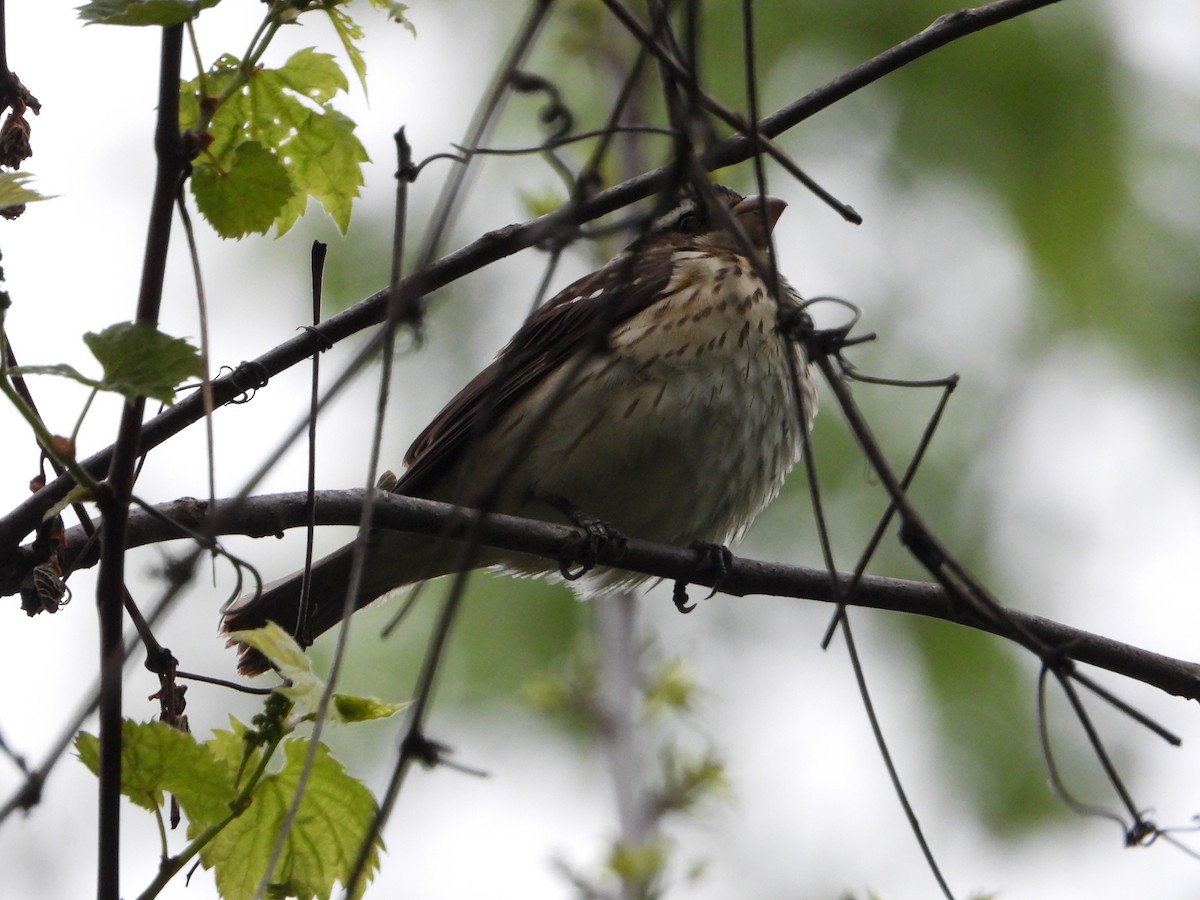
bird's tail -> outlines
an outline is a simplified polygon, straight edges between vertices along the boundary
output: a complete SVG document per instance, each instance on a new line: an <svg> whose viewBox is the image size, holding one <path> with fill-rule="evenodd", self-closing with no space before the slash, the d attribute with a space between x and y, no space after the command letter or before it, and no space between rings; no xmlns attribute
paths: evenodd
<svg viewBox="0 0 1200 900"><path fill-rule="evenodd" d="M243 596L228 609L221 624L223 633L253 629L274 621L295 637L302 633L308 641L336 625L342 618L353 561L354 545L350 543L313 564L310 575L309 603L304 622L300 622L300 602L303 571L263 586L261 593ZM458 570L463 556L463 545L452 541L398 532L372 532L368 537L361 584L354 600L354 610L360 609L391 590ZM246 675L260 674L270 668L267 659L251 648L239 645L238 671ZM469 567L478 568L492 564L491 555L485 550L474 554Z"/></svg>

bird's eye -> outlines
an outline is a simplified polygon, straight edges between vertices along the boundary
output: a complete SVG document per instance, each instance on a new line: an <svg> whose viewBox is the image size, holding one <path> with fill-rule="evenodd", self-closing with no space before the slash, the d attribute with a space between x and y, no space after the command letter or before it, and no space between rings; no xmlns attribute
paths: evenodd
<svg viewBox="0 0 1200 900"><path fill-rule="evenodd" d="M694 211L689 211L681 214L678 218L675 225L675 230L681 234L690 235L698 233L703 228L703 222L701 216Z"/></svg>

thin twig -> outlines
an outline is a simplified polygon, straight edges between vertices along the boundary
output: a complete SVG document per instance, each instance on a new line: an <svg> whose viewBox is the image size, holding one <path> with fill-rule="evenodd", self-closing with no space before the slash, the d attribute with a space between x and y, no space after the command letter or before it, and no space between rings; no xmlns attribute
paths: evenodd
<svg viewBox="0 0 1200 900"><path fill-rule="evenodd" d="M445 183L430 219L430 225L425 236L425 244L418 258L417 269L424 269L435 259L440 251L442 240L456 211L458 198L475 169L471 164L474 150L491 133L509 90L512 73L522 65L544 23L552 5L552 0L532 0L524 20L518 29L485 94L478 106L460 146L466 151L467 157L464 165L453 170Z"/></svg>
<svg viewBox="0 0 1200 900"><path fill-rule="evenodd" d="M408 190L412 173L411 148L401 127L395 134L397 158L397 178L391 263L391 289L385 326L381 369L368 466L368 488L364 495L349 577L329 677L318 708L314 731L314 743L327 714L349 641L349 623L356 606L365 572L368 536L371 529L376 500L380 493L369 488L378 481L379 457L386 416L394 353L394 340L397 327L404 321L412 321L416 311L404 307L399 286L403 270L408 208ZM367 862L384 820L378 820L364 838L347 882L347 896L352 896L366 869ZM315 747L311 747L306 770L315 758ZM302 785L298 785L294 805L298 806ZM286 831L281 831L279 846L281 850Z"/></svg>
<svg viewBox="0 0 1200 900"><path fill-rule="evenodd" d="M934 856L916 814L901 783L899 773L889 749L865 680L865 675L854 639L850 622L843 612L841 632L845 640L859 692L874 738L903 811L924 858L944 896L950 900L954 900L954 896Z"/></svg>
<svg viewBox="0 0 1200 900"><path fill-rule="evenodd" d="M315 537L315 500L310 503L310 514L305 537L305 561L294 633L300 646L308 646L312 642L310 622L311 610L310 606L311 578ZM317 428L320 409L320 350L312 354L310 370L310 402L307 425L307 492L311 498L316 492ZM311 306L312 328L320 324L324 271L328 245L314 240L311 250Z"/></svg>

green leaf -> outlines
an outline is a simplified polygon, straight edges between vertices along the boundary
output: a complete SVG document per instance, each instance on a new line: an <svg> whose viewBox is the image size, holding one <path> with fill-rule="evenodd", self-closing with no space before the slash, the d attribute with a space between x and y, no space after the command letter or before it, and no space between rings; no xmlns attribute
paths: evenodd
<svg viewBox="0 0 1200 900"><path fill-rule="evenodd" d="M666 848L659 843L633 844L618 841L611 849L607 867L625 883L636 886L649 886L660 877L666 865L668 856Z"/></svg>
<svg viewBox="0 0 1200 900"><path fill-rule="evenodd" d="M229 766L235 771L243 766L243 759L246 755L246 744L245 737L248 731L247 726L230 715L230 729L214 729L212 737L205 743L215 759ZM246 760L244 769L248 771L253 769L258 765L260 750L254 749Z"/></svg>
<svg viewBox="0 0 1200 900"><path fill-rule="evenodd" d="M367 94L366 65L362 52L357 43L364 36L361 28L340 5L329 5L325 10L348 56L361 84L364 94ZM404 16L409 6L390 0L371 0L372 5L381 10L385 11L390 19L404 26L415 36L415 26Z"/></svg>
<svg viewBox="0 0 1200 900"><path fill-rule="evenodd" d="M335 694L333 698L334 708L340 721L347 723L366 721L389 717L406 708L410 705L411 701L397 704L384 702L374 698Z"/></svg>
<svg viewBox="0 0 1200 900"><path fill-rule="evenodd" d="M394 0L370 0L371 5L387 13L390 19L406 27L414 36L416 33L415 27L405 14L409 7L408 4L397 2Z"/></svg>
<svg viewBox="0 0 1200 900"><path fill-rule="evenodd" d="M343 232L348 228L352 203L363 183L361 166L369 157L353 132L354 122L331 107L332 97L349 86L334 58L309 48L297 52L279 69L254 69L245 84L230 93L214 114L208 129L209 146L194 164L193 191L203 212L215 211L220 218L213 223L224 236L239 236L274 225L279 234L286 233L304 211L309 196L319 200ZM206 75L204 88L208 96L219 97L230 91L242 76L238 61L225 55ZM199 120L200 79L181 85L181 127L192 128ZM215 195L220 178L234 178L234 166L249 165L243 175L246 185L227 184L219 197ZM248 142L259 145L246 160L240 159ZM271 155L279 169L271 167L263 157ZM285 192L280 172L285 173L290 185Z"/></svg>
<svg viewBox="0 0 1200 900"><path fill-rule="evenodd" d="M361 164L369 159L365 150L353 135L354 122L342 114L331 110L323 115L309 114L306 121L298 126L296 136L287 144L287 151L291 156L291 164L288 169L299 190L281 216L277 225L281 234L289 230L303 212L303 193L319 201L343 233L348 228L353 200L358 196L362 183Z"/></svg>
<svg viewBox="0 0 1200 900"><path fill-rule="evenodd" d="M687 675L683 663L677 658L666 662L659 671L655 672L645 691L645 702L648 712L655 714L667 710L686 712L691 708L695 687L694 681Z"/></svg>
<svg viewBox="0 0 1200 900"><path fill-rule="evenodd" d="M330 898L335 881L345 885L376 811L374 799L363 785L346 774L343 766L321 745L317 749L298 811L285 838L282 853L271 878L270 896L306 898ZM293 739L284 744L285 766L279 773L263 777L248 808L200 851L203 865L212 868L223 900L238 900L253 897L274 848L284 816L297 787L310 744ZM382 841L374 839L355 898L361 897L378 865Z"/></svg>
<svg viewBox="0 0 1200 900"><path fill-rule="evenodd" d="M23 185L32 178L32 173L26 172L5 172L0 174L0 209L8 208L36 201L50 199L51 196L43 195Z"/></svg>
<svg viewBox="0 0 1200 900"><path fill-rule="evenodd" d="M197 350L185 340L168 336L149 323L117 323L98 333L85 333L84 341L105 370L100 385L102 389L118 392L130 399L144 396L168 404L173 403L176 386L183 380L201 375L200 357Z"/></svg>
<svg viewBox="0 0 1200 900"><path fill-rule="evenodd" d="M296 715L303 719L316 715L326 686L325 682L314 671L311 659L288 632L272 621L257 629L231 632L229 638L254 648L270 660L289 684L276 688L276 692L292 701ZM331 718L335 721L347 723L388 717L407 707L409 703L393 704L369 698L334 694Z"/></svg>
<svg viewBox="0 0 1200 900"><path fill-rule="evenodd" d="M188 836L191 841L203 836L208 841L200 849L201 862L213 871L222 899L252 898L270 858L285 815L298 786L311 744L299 739L283 743L283 769L258 780L247 803L239 802L235 778L258 767L259 750L245 760L247 727L231 718L229 730L217 730L210 741L200 744L192 736L160 723L122 722L122 794L148 810L162 810L167 793L177 798L188 819ZM303 796L283 844L283 851L272 877L271 897L330 898L335 881L345 885L377 810L372 794L345 770L324 745L317 745ZM99 769L99 740L83 732L75 739L79 758L96 774ZM352 896L360 898L378 866L382 841L373 839L360 885Z"/></svg>
<svg viewBox="0 0 1200 900"><path fill-rule="evenodd" d="M238 145L224 169L213 166L197 166L192 177L192 188L199 209L222 237L237 238L252 233L266 233L296 191L285 168L273 153L257 142L249 141Z"/></svg>
<svg viewBox="0 0 1200 900"><path fill-rule="evenodd" d="M356 42L363 38L363 30L350 17L346 11L340 7L330 7L326 10L335 31L338 35L356 73L365 95L367 91L366 76L366 64L361 51Z"/></svg>
<svg viewBox="0 0 1200 900"><path fill-rule="evenodd" d="M110 24L132 26L166 26L179 24L196 18L202 10L215 6L221 0L93 0L77 9L80 18L89 24Z"/></svg>
<svg viewBox="0 0 1200 900"><path fill-rule="evenodd" d="M672 750L666 750L661 761L661 785L658 790L657 805L665 812L685 812L710 796L726 789L729 785L724 766L720 760L710 753L697 757L684 757Z"/></svg>
<svg viewBox="0 0 1200 900"><path fill-rule="evenodd" d="M239 73L240 61L230 54L223 54L218 58L204 75L190 81L181 82L180 109L180 123L181 131L188 131L194 129L198 123L200 108L199 102L202 96L207 100L214 100L231 88ZM218 146L211 145L205 148L209 154L218 155L231 149L231 145L227 144ZM209 136L215 143L220 136L220 130L215 134L210 127Z"/></svg>
<svg viewBox="0 0 1200 900"><path fill-rule="evenodd" d="M163 806L165 793L175 795L193 827L204 827L226 817L235 794L230 767L217 759L208 747L197 742L194 737L160 722L141 723L127 720L122 722L121 793L137 805L152 811ZM96 775L99 771L99 739L82 731L76 738L75 746L81 760Z"/></svg>
<svg viewBox="0 0 1200 900"><path fill-rule="evenodd" d="M291 635L276 623L269 620L266 625L256 629L231 632L228 636L230 640L236 641L258 650L271 661L288 684L274 689L281 694L293 702L296 714L302 718L316 713L325 688L323 680L314 672L311 660Z"/></svg>

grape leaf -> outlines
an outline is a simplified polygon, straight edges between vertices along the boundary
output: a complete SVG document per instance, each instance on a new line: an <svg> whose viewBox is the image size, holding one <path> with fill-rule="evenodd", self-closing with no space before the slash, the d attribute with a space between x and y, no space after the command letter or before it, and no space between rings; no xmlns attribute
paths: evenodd
<svg viewBox="0 0 1200 900"><path fill-rule="evenodd" d="M346 773L344 768L323 745L318 747L301 803L283 844L283 851L272 877L268 895L302 898L330 898L335 881L345 885L377 808L369 790ZM253 897L271 856L283 818L295 792L310 744L294 739L283 744L285 763L281 772L263 777L248 808L200 851L203 865L212 868L223 900L240 900ZM378 864L382 842L375 837L354 897L360 898Z"/></svg>
<svg viewBox="0 0 1200 900"><path fill-rule="evenodd" d="M108 24L132 26L167 26L179 24L193 19L203 10L214 6L221 0L92 0L77 9L80 18L89 24Z"/></svg>
<svg viewBox="0 0 1200 900"><path fill-rule="evenodd" d="M343 232L348 227L352 202L363 183L361 164L369 160L365 150L353 133L354 122L331 107L332 98L349 85L332 56L307 48L294 53L281 69L256 68L240 88L231 89L242 76L238 60L227 55L218 60L204 78L204 90L207 97L220 97L231 91L213 115L207 131L208 147L195 162L192 189L202 210L215 209L223 215L215 224L224 237L266 230L263 224L268 218L280 234L286 233L304 211L309 195L322 204ZM282 180L276 170L266 185L255 178L267 176L268 168L259 150L248 151L250 193L241 193L226 180L245 152L239 149L252 141L272 156L290 183L290 191L282 198ZM201 79L196 79L181 86L181 128L190 129L200 120Z"/></svg>
<svg viewBox="0 0 1200 900"><path fill-rule="evenodd" d="M209 742L198 743L193 736L159 722L139 723L127 720L122 723L121 792L133 802L151 811L163 808L166 793L175 797L188 818L188 838L194 840L215 824L224 825L200 851L201 863L212 869L223 900L241 900L253 897L304 769L310 744L302 739L283 743L284 765L278 773L263 776L237 817L230 817L237 794L235 780L243 768L245 726L233 719L230 731L217 731ZM368 790L346 772L324 745L318 745L297 815L292 822L272 882L272 897L330 898L335 881L347 884L362 842L376 814L376 803ZM99 739L81 732L74 742L80 759L96 775L99 771ZM373 839L363 877L353 897L360 898L378 866L382 840Z"/></svg>
<svg viewBox="0 0 1200 900"><path fill-rule="evenodd" d="M192 187L199 209L222 237L241 237L251 233L264 233L270 228L296 191L286 170L273 153L256 141L245 141L234 149L225 167L196 166L192 180Z"/></svg>
<svg viewBox="0 0 1200 900"><path fill-rule="evenodd" d="M294 705L296 714L302 717L315 713L324 690L324 683L313 669L311 660L291 635L275 622L269 621L261 628L230 632L229 639L256 649L271 661L287 684L276 688L276 692L288 698Z"/></svg>
<svg viewBox="0 0 1200 900"><path fill-rule="evenodd" d="M253 770L259 763L261 752L257 747L247 755L245 738L249 730L246 725L230 715L230 729L214 729L211 737L205 744L216 759L235 769L241 768L245 771Z"/></svg>
<svg viewBox="0 0 1200 900"><path fill-rule="evenodd" d="M201 372L200 356L197 350L185 340L164 334L151 324L127 322L112 325L97 333L85 333L84 340L104 369L104 375L100 382L100 388L118 392L130 399L144 396L168 404L173 404L176 386L186 378L199 376Z"/></svg>
<svg viewBox="0 0 1200 900"><path fill-rule="evenodd" d="M121 777L121 793L137 805L152 811L163 806L165 792L177 798L193 827L203 828L226 817L234 796L233 773L236 769L217 759L207 745L198 743L193 736L160 722L140 723L125 719L122 724ZM99 770L99 739L82 731L76 738L75 746L81 760L96 775Z"/></svg>

